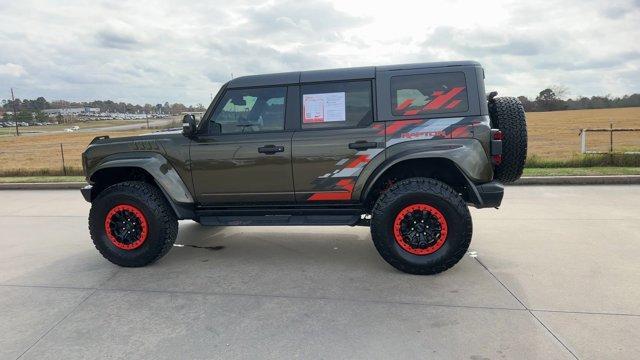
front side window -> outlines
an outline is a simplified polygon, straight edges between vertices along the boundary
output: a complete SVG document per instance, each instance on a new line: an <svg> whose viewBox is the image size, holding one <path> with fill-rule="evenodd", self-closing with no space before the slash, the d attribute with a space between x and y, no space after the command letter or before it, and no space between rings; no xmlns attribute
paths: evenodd
<svg viewBox="0 0 640 360"><path fill-rule="evenodd" d="M269 88L237 89L227 91L211 117L209 129L209 133L231 134L248 133L271 131L283 131L285 120L285 107L286 87L267 87Z"/></svg>
<svg viewBox="0 0 640 360"><path fill-rule="evenodd" d="M339 82L316 84L309 84L301 86L302 96L302 129L331 128L366 126L372 122L372 94L370 81L350 81L346 82Z"/></svg>
<svg viewBox="0 0 640 360"><path fill-rule="evenodd" d="M420 115L434 113L444 113L463 112L468 111L468 100L466 83L464 73L460 72L454 73L440 73L416 75L397 76L391 77L392 113L397 116Z"/></svg>

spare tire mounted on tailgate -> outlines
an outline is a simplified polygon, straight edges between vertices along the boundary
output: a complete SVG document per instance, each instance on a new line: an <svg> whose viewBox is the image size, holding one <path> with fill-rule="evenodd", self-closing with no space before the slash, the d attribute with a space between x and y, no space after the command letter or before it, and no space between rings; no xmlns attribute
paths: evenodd
<svg viewBox="0 0 640 360"><path fill-rule="evenodd" d="M527 150L527 131L525 114L524 109L521 103L517 98L511 97L493 97L494 93L489 96L488 104L492 127L497 128L503 133L502 144L502 160L500 164L495 167L495 179L505 183L513 182L517 180L521 177L526 160Z"/></svg>

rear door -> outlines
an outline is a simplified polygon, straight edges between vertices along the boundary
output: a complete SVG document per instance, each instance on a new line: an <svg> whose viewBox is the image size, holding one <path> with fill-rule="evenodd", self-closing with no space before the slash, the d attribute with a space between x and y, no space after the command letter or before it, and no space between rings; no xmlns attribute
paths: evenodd
<svg viewBox="0 0 640 360"><path fill-rule="evenodd" d="M203 128L204 132L191 142L191 156L193 180L198 202L204 205L216 205L229 203L238 204L276 202L295 202L291 165L291 138L293 133L285 131L285 117L287 86L228 89Z"/></svg>
<svg viewBox="0 0 640 360"><path fill-rule="evenodd" d="M307 84L301 84L300 89L301 112L298 127L293 137L293 170L296 198L297 202L307 203L320 202L343 202L351 200L353 189L362 169L377 155L384 151L384 124L372 122L374 110L372 80L354 80Z"/></svg>

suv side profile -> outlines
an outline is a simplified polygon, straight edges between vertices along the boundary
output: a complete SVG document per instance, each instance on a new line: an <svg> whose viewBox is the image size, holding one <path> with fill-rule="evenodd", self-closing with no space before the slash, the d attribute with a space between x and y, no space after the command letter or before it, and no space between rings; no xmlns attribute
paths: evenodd
<svg viewBox="0 0 640 360"><path fill-rule="evenodd" d="M472 238L472 222L468 206L479 208L499 207L503 196L503 183L517 180L521 176L528 149L524 108L516 98L485 96L483 68L478 62L462 61L296 72L239 77L222 86L198 125L191 114L184 117L182 134L177 131L122 138L96 137L83 154L83 168L89 185L82 189L83 197L92 204L89 216L90 234L97 249L108 260L121 266L134 267L150 264L169 252L177 236L179 219L191 219L203 225L359 225L370 226L373 242L380 255L395 268L411 274L435 274L454 266L465 254Z"/></svg>

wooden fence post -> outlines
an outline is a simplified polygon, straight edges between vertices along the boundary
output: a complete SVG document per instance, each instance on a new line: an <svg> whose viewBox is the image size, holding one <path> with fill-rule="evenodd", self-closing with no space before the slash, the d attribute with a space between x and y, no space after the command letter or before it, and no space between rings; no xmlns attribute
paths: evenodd
<svg viewBox="0 0 640 360"><path fill-rule="evenodd" d="M613 125L614 124L610 123L610 153L613 153Z"/></svg>
<svg viewBox="0 0 640 360"><path fill-rule="evenodd" d="M62 161L63 173L65 177L67 174L65 163L64 154L63 145L64 144L60 143L60 147L61 153Z"/></svg>

